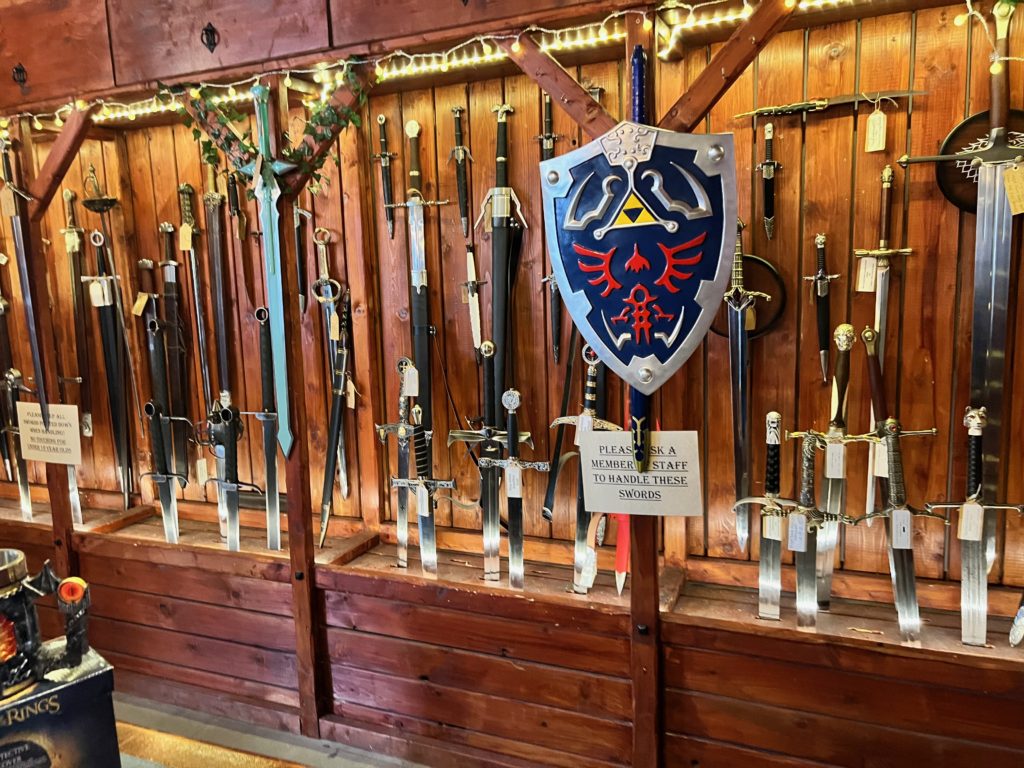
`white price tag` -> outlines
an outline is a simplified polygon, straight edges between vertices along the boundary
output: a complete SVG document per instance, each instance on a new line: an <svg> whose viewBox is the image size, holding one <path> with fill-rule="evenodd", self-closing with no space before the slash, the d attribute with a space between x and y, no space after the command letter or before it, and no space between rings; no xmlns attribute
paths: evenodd
<svg viewBox="0 0 1024 768"><path fill-rule="evenodd" d="M979 504L975 502L967 502L961 507L960 512L958 531L958 539L966 541L981 541L983 535L984 519L984 508Z"/></svg>
<svg viewBox="0 0 1024 768"><path fill-rule="evenodd" d="M593 417L587 413L581 413L577 418L577 423L575 437L575 443L578 447L580 444L581 436L586 433L593 431Z"/></svg>
<svg viewBox="0 0 1024 768"><path fill-rule="evenodd" d="M402 390L400 394L401 397L419 397L419 382L418 371L415 366L410 365L406 370L402 380Z"/></svg>
<svg viewBox="0 0 1024 768"><path fill-rule="evenodd" d="M872 445L873 457L873 470L875 477L884 478L888 478L888 458L887 451L883 443Z"/></svg>
<svg viewBox="0 0 1024 768"><path fill-rule="evenodd" d="M351 378L346 378L345 387L345 391L346 407L349 409L354 409L356 402L356 390L352 381Z"/></svg>
<svg viewBox="0 0 1024 768"><path fill-rule="evenodd" d="M184 222L179 228L179 251L187 251L192 250L193 244L193 230L192 226Z"/></svg>
<svg viewBox="0 0 1024 768"><path fill-rule="evenodd" d="M429 517L431 509L430 508L430 498L428 490L425 485L417 485L416 493L417 514L422 517Z"/></svg>
<svg viewBox="0 0 1024 768"><path fill-rule="evenodd" d="M870 114L866 122L865 152L869 153L872 152L884 151L886 143L887 116L877 105L875 110Z"/></svg>
<svg viewBox="0 0 1024 768"><path fill-rule="evenodd" d="M841 443L828 443L826 449L826 454L825 477L829 479L845 479L845 445Z"/></svg>
<svg viewBox="0 0 1024 768"><path fill-rule="evenodd" d="M778 515L766 515L762 517L762 535L765 539L777 541L782 541L782 518Z"/></svg>
<svg viewBox="0 0 1024 768"><path fill-rule="evenodd" d="M877 258L873 256L863 256L858 261L858 269L855 288L856 292L869 293L873 293L876 289L877 267Z"/></svg>
<svg viewBox="0 0 1024 768"><path fill-rule="evenodd" d="M518 464L509 465L505 470L506 492L508 498L522 498L522 469Z"/></svg>
<svg viewBox="0 0 1024 768"><path fill-rule="evenodd" d="M209 477L207 464L205 458L202 457L196 460L195 468L197 481L200 486L201 487L205 485Z"/></svg>
<svg viewBox="0 0 1024 768"><path fill-rule="evenodd" d="M909 509L903 508L892 510L891 517L891 545L893 549L898 549L907 550L912 549L912 540L913 536L912 525L912 516Z"/></svg>
<svg viewBox="0 0 1024 768"><path fill-rule="evenodd" d="M805 513L793 512L788 517L788 540L787 545L789 550L795 552L805 552L807 548L807 519Z"/></svg>

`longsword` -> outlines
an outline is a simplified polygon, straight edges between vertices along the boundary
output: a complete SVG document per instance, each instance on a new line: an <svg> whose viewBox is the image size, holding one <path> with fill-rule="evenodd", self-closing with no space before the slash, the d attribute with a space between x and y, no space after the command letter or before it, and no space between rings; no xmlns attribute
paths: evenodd
<svg viewBox="0 0 1024 768"><path fill-rule="evenodd" d="M261 374L261 393L262 397L261 410L255 417L262 422L265 469L265 505L268 549L275 551L281 548L280 498L278 484L277 456L278 450L278 415L276 411L275 384L275 360L269 310L265 307L259 307L254 314L259 326L259 343Z"/></svg>
<svg viewBox="0 0 1024 768"><path fill-rule="evenodd" d="M734 448L734 462L736 499L743 499L750 495L750 398L751 376L748 332L753 325L754 304L759 297L769 302L772 298L763 292L749 291L744 287L742 232L744 228L743 222L737 220L738 229L733 262L731 284L724 297L728 312L728 317ZM750 524L750 508L745 505L738 505L734 507L736 514L736 531L740 550L745 551L749 540Z"/></svg>
<svg viewBox="0 0 1024 768"><path fill-rule="evenodd" d="M816 322L819 358L823 384L828 382L828 371L831 323L830 314L829 286L830 282L839 278L839 274L831 274L827 273L826 254L826 235L818 233L815 238L816 260L816 271L813 275L804 276L804 280L810 282L812 287L812 295L816 310Z"/></svg>
<svg viewBox="0 0 1024 768"><path fill-rule="evenodd" d="M92 418L90 368L88 354L88 342L89 336L84 293L81 280L82 270L84 230L78 225L75 203L77 197L74 191L67 189L63 194L65 210L66 226L60 230L64 236L65 250L67 254L72 296L72 311L75 333L76 376L68 379L78 385L78 399L82 436L91 437L93 432Z"/></svg>
<svg viewBox="0 0 1024 768"><path fill-rule="evenodd" d="M454 123L455 145L451 151L449 162L454 162L455 166L458 205L463 236L469 238L469 210L468 187L468 162L473 161L472 155L468 147L464 145L463 124L462 115L466 108L460 106L456 106L451 109L453 115ZM479 338L475 347L479 348Z"/></svg>
<svg viewBox="0 0 1024 768"><path fill-rule="evenodd" d="M764 125L764 146L765 158L757 167L762 176L762 190L763 222L767 238L772 240L775 230L775 175L782 168L781 164L774 160L773 144L774 140L774 125L769 122Z"/></svg>

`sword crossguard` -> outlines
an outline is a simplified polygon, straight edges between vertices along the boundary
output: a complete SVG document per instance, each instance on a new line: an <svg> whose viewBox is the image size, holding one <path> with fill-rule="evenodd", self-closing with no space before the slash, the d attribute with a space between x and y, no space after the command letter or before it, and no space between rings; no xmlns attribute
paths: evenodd
<svg viewBox="0 0 1024 768"><path fill-rule="evenodd" d="M778 516L785 517L793 510L799 507L798 502L791 499L770 495L764 496L755 496L745 497L736 501L733 506L733 513L739 512L741 508L753 504L758 504L761 508L761 516Z"/></svg>
<svg viewBox="0 0 1024 768"><path fill-rule="evenodd" d="M521 469L531 469L546 472L550 471L550 463L547 461L527 461L521 460L516 457L512 457L504 459L495 459L488 457L481 457L478 465L482 468L488 468L492 467L496 468L507 469L513 466L517 466Z"/></svg>
<svg viewBox="0 0 1024 768"><path fill-rule="evenodd" d="M854 254L856 258L873 257L880 259L886 259L895 256L904 256L909 255L913 252L913 248L884 248L880 247L876 249L855 249Z"/></svg>
<svg viewBox="0 0 1024 768"><path fill-rule="evenodd" d="M849 524L855 525L862 521L870 520L881 517L891 517L891 514L898 509L906 509L912 516L919 517L928 517L941 520L945 525L949 525L950 521L948 516L931 511L928 504L924 510L916 509L908 504L900 507L896 507L888 506L883 509L879 510L854 518L850 518Z"/></svg>
<svg viewBox="0 0 1024 768"><path fill-rule="evenodd" d="M433 495L437 489L456 489L455 480L453 479L446 480L431 478L400 478L392 476L390 479L391 487L396 488L402 487L414 489L419 487L423 487L427 488L429 494Z"/></svg>
<svg viewBox="0 0 1024 768"><path fill-rule="evenodd" d="M165 473L151 472L146 472L139 475L140 479L145 478L151 478L156 482L166 482L177 481L181 483L187 483L187 477L176 473L169 472Z"/></svg>
<svg viewBox="0 0 1024 768"><path fill-rule="evenodd" d="M882 431L875 431L857 435L848 435L840 439L844 442L858 442L881 443L887 435ZM923 436L934 436L938 433L936 428L921 430L901 430L896 433L896 437Z"/></svg>
<svg viewBox="0 0 1024 768"><path fill-rule="evenodd" d="M744 309L750 306L758 299L763 299L769 302L773 299L769 294L758 291L751 291L741 287L735 286L731 286L726 292L723 299L733 308L737 310Z"/></svg>

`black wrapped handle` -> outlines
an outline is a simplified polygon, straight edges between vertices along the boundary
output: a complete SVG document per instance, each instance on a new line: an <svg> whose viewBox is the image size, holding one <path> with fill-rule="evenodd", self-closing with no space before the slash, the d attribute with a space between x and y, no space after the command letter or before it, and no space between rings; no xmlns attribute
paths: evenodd
<svg viewBox="0 0 1024 768"><path fill-rule="evenodd" d="M766 495L777 496L780 492L781 447L780 442L782 417L777 411L767 413L766 420L766 456L765 489Z"/></svg>

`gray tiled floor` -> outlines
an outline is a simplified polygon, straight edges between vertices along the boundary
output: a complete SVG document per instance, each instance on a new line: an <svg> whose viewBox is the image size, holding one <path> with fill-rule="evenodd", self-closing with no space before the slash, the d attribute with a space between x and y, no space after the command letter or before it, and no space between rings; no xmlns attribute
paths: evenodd
<svg viewBox="0 0 1024 768"><path fill-rule="evenodd" d="M175 734L225 747L298 763L313 768L421 768L418 764L375 754L329 742L319 741L232 721L115 693L115 712L118 720L147 728ZM123 768L152 768L152 763L131 758L125 761Z"/></svg>

